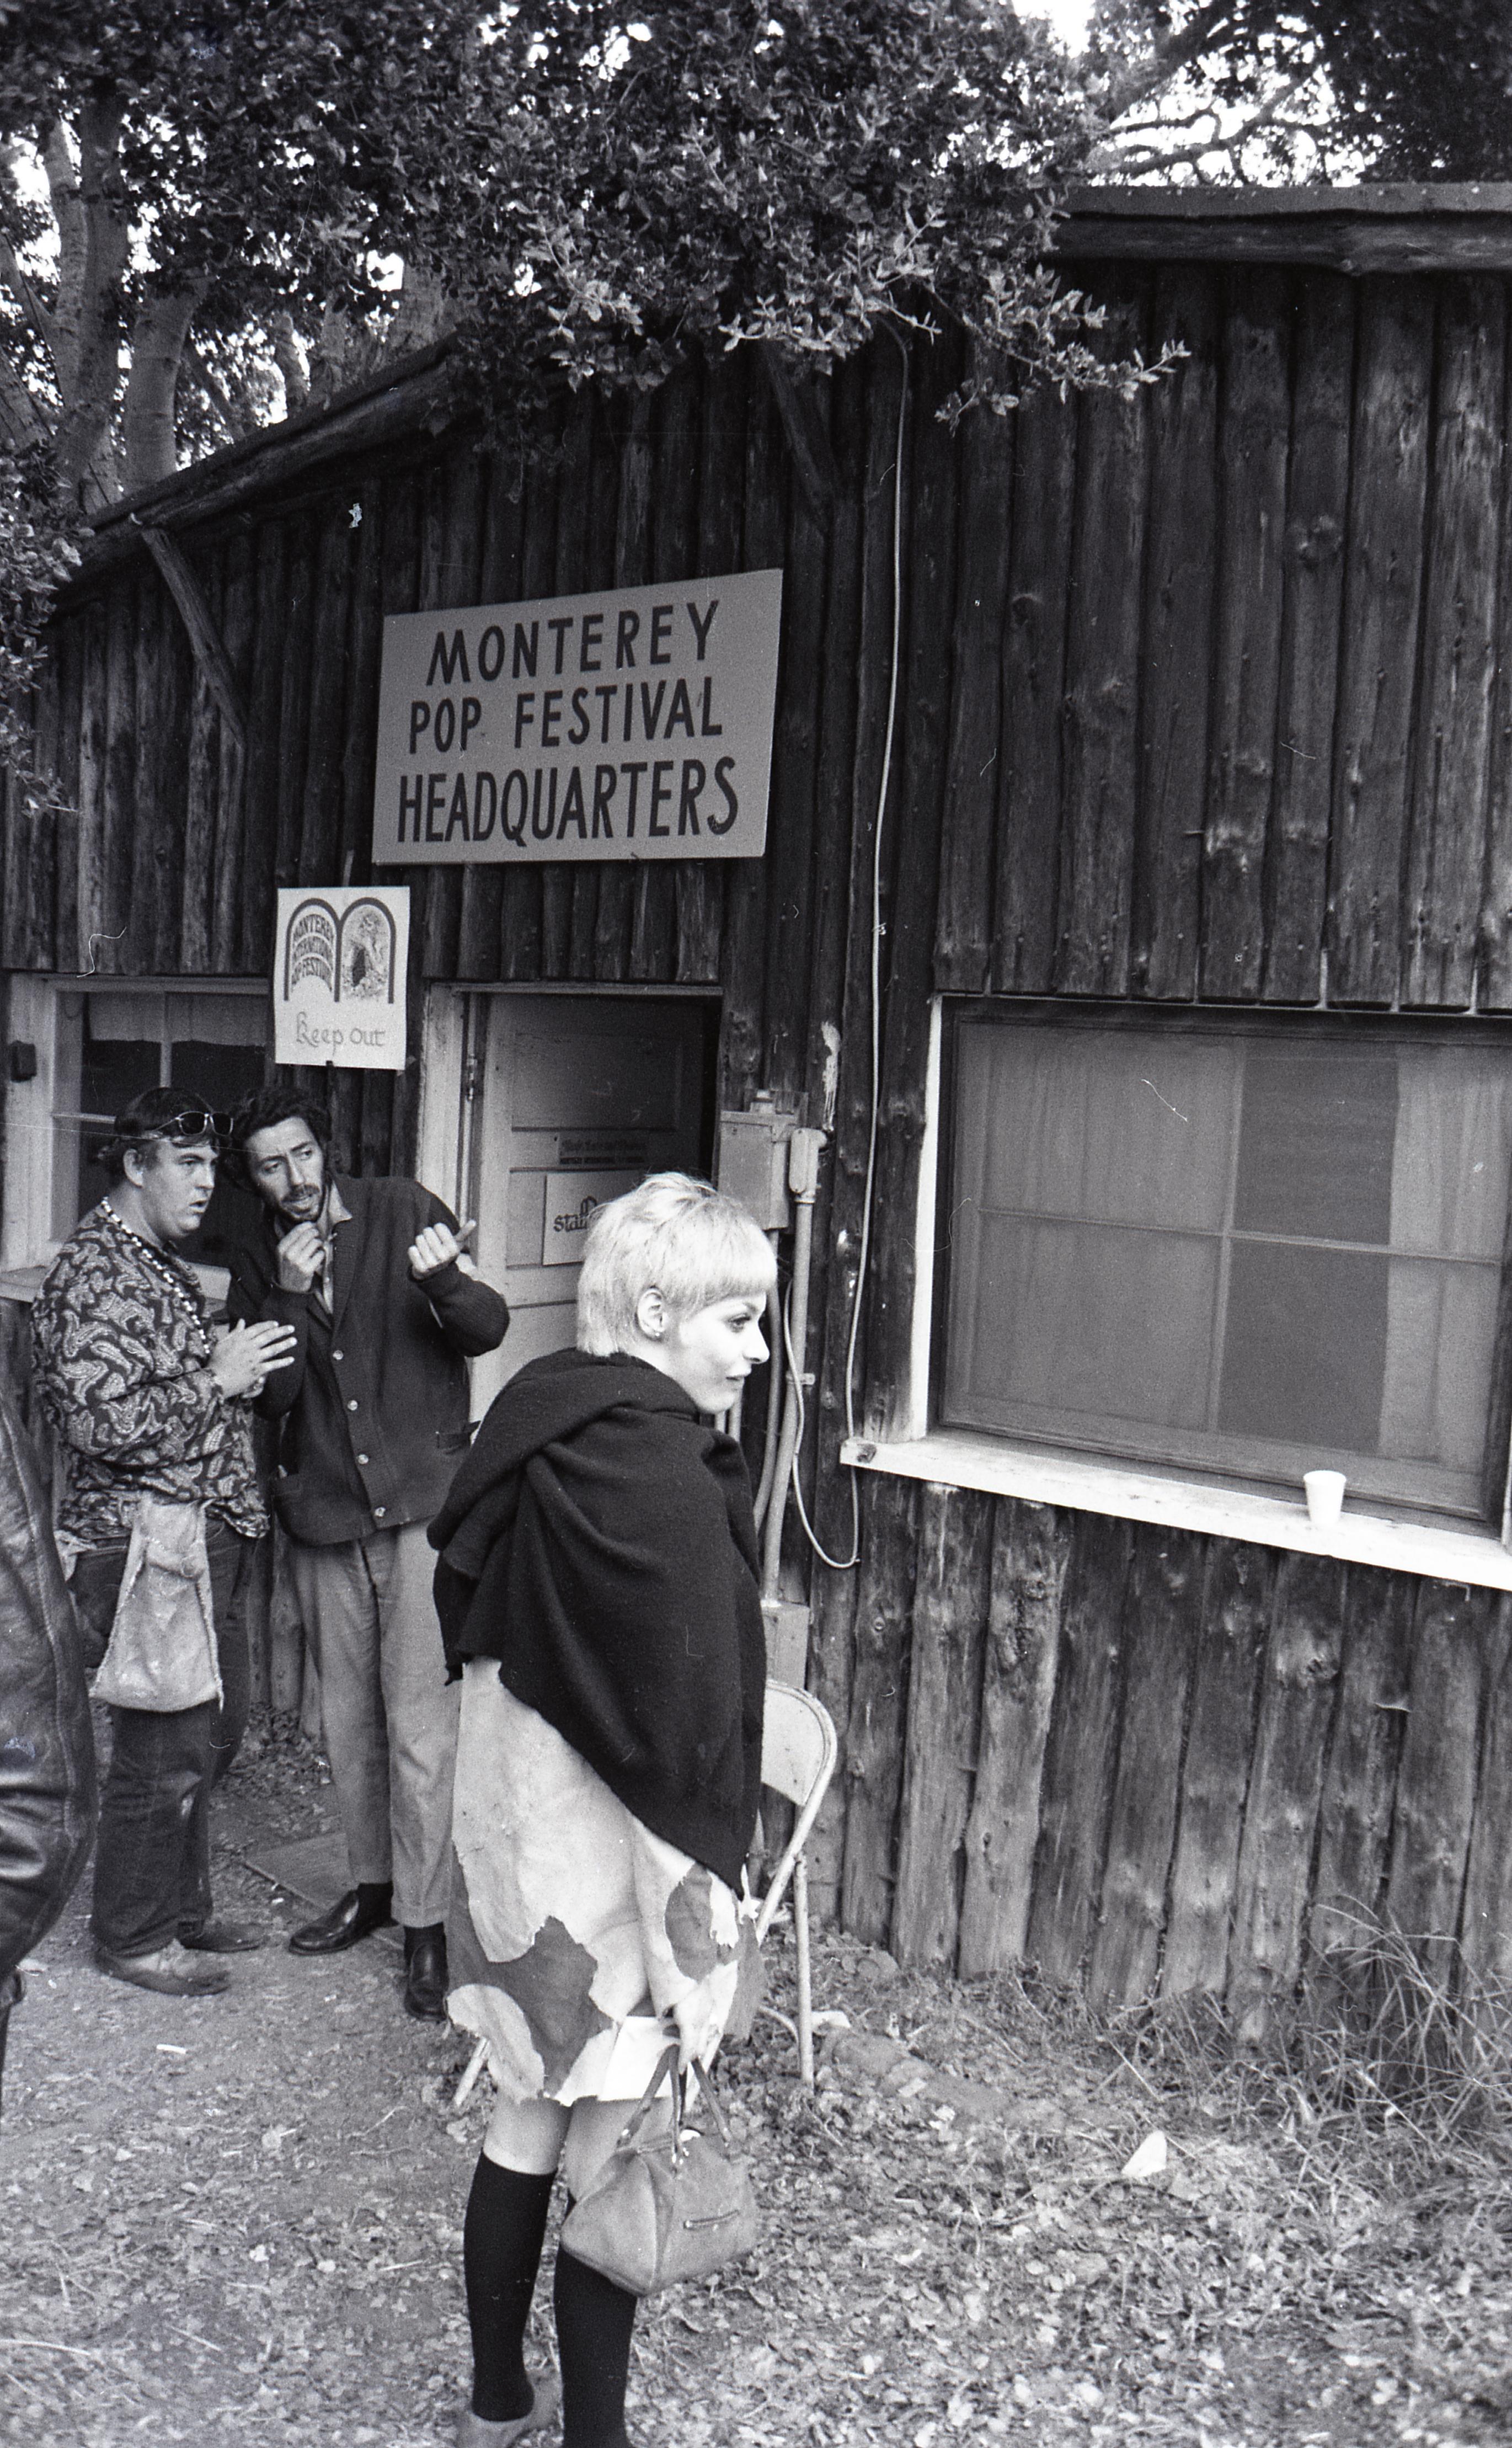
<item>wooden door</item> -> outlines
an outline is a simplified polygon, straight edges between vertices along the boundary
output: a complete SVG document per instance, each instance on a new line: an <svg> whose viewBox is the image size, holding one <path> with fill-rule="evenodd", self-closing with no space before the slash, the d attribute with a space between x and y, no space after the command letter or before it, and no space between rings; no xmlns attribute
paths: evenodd
<svg viewBox="0 0 1512 2448"><path fill-rule="evenodd" d="M475 1249L484 1278L504 1290L512 1316L504 1348L473 1365L473 1417L480 1417L498 1389L527 1359L573 1344L582 1234L594 1207L633 1186L648 1173L671 1168L707 1174L712 1158L712 1086L718 1007L711 1001L565 995L480 995L473 1041L481 1061L473 1146Z"/></svg>

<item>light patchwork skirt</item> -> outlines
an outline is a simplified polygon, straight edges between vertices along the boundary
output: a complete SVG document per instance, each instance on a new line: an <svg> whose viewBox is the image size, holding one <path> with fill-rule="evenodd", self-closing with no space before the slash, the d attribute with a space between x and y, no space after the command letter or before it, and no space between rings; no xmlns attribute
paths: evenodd
<svg viewBox="0 0 1512 2448"><path fill-rule="evenodd" d="M494 1660L477 1659L466 1666L461 1700L453 1825L455 1872L448 1928L451 2020L488 2042L490 2069L502 2095L514 2099L633 2098L644 2088L667 2037L655 2007L679 1998L692 1982L708 1983L709 2001L723 2023L754 1969L753 1906L707 1869L642 1826L553 1727L507 1690Z"/></svg>

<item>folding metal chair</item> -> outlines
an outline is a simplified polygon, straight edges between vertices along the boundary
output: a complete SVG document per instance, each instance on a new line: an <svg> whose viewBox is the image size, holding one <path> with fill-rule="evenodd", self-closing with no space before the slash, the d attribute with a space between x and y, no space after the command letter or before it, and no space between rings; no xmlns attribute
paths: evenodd
<svg viewBox="0 0 1512 2448"><path fill-rule="evenodd" d="M791 1882L797 1969L797 2033L801 2079L813 2086L813 2061L807 1875L804 1849L837 1761L837 1741L834 1727L824 1706L806 1692L777 1681L769 1681L765 1696L762 1783L795 1806L796 1815L790 1839L775 1868L756 1918L756 1938L762 1942Z"/></svg>

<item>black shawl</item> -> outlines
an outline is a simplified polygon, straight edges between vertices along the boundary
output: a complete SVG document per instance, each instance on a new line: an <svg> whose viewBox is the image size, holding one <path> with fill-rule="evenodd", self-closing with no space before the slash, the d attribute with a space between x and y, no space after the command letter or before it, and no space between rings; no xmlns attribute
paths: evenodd
<svg viewBox="0 0 1512 2448"><path fill-rule="evenodd" d="M701 1421L689 1397L667 1375L639 1359L562 1351L530 1362L501 1390L428 1534L441 1553L434 1588L452 1677L466 1657L495 1657L507 1688L560 1731L639 1821L737 1888L756 1824L766 1664L749 1474L737 1444Z"/></svg>

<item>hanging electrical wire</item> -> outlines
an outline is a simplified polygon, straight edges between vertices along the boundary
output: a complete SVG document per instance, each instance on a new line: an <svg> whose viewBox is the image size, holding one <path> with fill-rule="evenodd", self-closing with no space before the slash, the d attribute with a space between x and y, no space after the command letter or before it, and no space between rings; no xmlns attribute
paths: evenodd
<svg viewBox="0 0 1512 2448"><path fill-rule="evenodd" d="M870 970L870 1036L871 1099L860 1244L846 1355L845 1413L847 1441L855 1437L855 1360L870 1260L880 1107L881 1029L882 860L885 813L890 779L900 672L902 587L901 548L904 459L909 369L909 349L895 330L885 325L902 359L893 476L891 580L892 583L891 630L887 721L873 834L871 875ZM788 1365L798 1395L798 1430L792 1456L791 1478L801 1525L817 1558L833 1570L852 1571L860 1562L860 1510L856 1465L850 1464L852 1522L852 1553L844 1559L830 1556L809 1521L798 1479L804 1415L801 1367L792 1352L785 1310L783 1328Z"/></svg>

